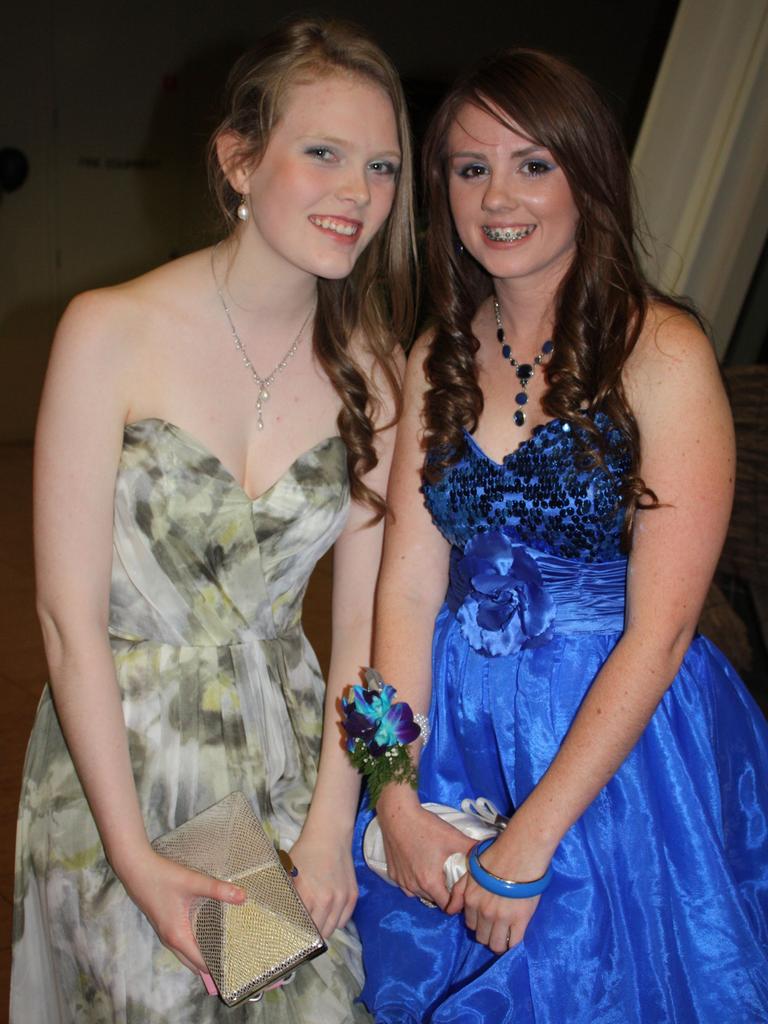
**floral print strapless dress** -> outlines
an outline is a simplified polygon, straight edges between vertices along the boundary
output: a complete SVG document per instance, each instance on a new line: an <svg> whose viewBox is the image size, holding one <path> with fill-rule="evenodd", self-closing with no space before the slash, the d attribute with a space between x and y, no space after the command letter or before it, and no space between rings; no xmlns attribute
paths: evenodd
<svg viewBox="0 0 768 1024"><path fill-rule="evenodd" d="M360 898L355 917L363 942L366 982L362 998L381 1024L752 1024L768 1021L768 726L724 656L709 641L698 635L643 735L618 772L564 837L553 860L554 880L539 902L522 944L499 956L476 943L460 915L449 917L381 881L363 864L358 845L370 812L360 814L357 840ZM570 423L549 421L500 465L488 458L468 434L462 459L423 493L436 525L453 546L448 594L436 620L433 645L432 735L420 760L420 799L459 806L463 798L485 796L507 815L525 799L554 758L586 692L623 633L626 562L620 551L619 489L628 465L608 420L597 414L610 445L604 471L580 469Z"/></svg>
<svg viewBox="0 0 768 1024"><path fill-rule="evenodd" d="M127 426L115 492L114 548L109 627L137 789L149 837L166 832L235 789L245 791L275 840L288 849L297 838L311 799L320 741L324 687L316 659L301 629L302 598L313 566L338 536L346 519L349 498L345 447L339 437L329 438L299 457L281 478L253 502L220 462L187 433L164 421L147 419ZM46 689L38 711L25 766L18 827L12 1011L13 1024L206 1024L213 1021L295 1024L367 1021L369 1016L354 1002L362 981L358 940L351 929L334 933L328 953L301 967L290 986L230 1010L164 948L109 868Z"/></svg>

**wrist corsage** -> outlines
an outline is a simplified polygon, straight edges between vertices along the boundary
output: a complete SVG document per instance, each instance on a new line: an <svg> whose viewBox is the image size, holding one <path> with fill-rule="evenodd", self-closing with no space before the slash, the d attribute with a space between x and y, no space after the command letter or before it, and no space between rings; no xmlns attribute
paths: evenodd
<svg viewBox="0 0 768 1024"><path fill-rule="evenodd" d="M346 697L341 698L342 718L341 724L347 736L347 749L351 762L364 775L368 787L370 803L374 808L385 785L391 782L406 783L415 789L418 783L417 771L405 747L422 734L422 728L415 720L410 706L405 702L396 700L396 688L386 684L376 670L369 668L364 673L365 685L352 685Z"/></svg>

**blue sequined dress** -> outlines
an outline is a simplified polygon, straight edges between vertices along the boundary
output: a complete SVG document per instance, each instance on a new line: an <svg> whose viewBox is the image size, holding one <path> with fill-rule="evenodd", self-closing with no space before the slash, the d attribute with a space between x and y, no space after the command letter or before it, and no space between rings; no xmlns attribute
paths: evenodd
<svg viewBox="0 0 768 1024"><path fill-rule="evenodd" d="M697 635L644 734L617 773L564 837L553 860L554 881L542 897L522 944L499 957L475 941L460 916L448 917L376 878L362 863L359 843L370 812L359 815L356 844L360 897L355 917L362 937L367 981L361 996L380 1024L693 1024L757 1024L768 1020L768 725L726 659L706 638ZM596 421L611 442L605 468L599 471L580 469L574 433L564 421L551 420L500 465L488 458L468 434L463 459L424 493L433 521L453 546L448 596L436 619L433 646L432 736L421 757L420 799L458 806L464 797L486 796L507 813L525 799L555 756L586 692L622 633L626 561L620 552L619 488L628 465L616 433L599 413Z"/></svg>

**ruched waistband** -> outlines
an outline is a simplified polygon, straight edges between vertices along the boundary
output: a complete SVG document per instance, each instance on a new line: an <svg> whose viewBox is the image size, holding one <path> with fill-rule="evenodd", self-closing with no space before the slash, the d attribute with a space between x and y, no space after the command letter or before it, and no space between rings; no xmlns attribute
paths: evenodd
<svg viewBox="0 0 768 1024"><path fill-rule="evenodd" d="M624 627L625 593L627 562L624 558L607 562L587 563L548 554L519 543L504 530L478 534L463 551L455 547L451 555L449 584L446 602L473 647L488 654L509 654L523 647L541 646L557 634L620 632Z"/></svg>
<svg viewBox="0 0 768 1024"><path fill-rule="evenodd" d="M169 635L164 636L158 635L152 636L142 635L112 623L109 627L109 639L112 646L124 645L147 645L177 648L194 648L205 649L232 648L258 644L276 643L293 641L301 630L300 623L282 632L269 635L234 635L217 638L204 636L197 638Z"/></svg>

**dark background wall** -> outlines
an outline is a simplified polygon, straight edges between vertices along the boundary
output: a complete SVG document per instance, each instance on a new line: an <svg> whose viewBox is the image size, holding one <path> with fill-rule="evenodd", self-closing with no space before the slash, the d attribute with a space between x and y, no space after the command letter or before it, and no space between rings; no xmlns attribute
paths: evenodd
<svg viewBox="0 0 768 1024"><path fill-rule="evenodd" d="M28 156L31 173L22 188L0 196L0 380L4 389L0 406L0 441L30 438L51 335L63 306L76 291L124 279L208 241L211 227L202 156L227 68L252 40L282 17L301 9L274 2L159 0L32 1L4 5L0 29L0 146L16 146ZM559 0L495 3L396 0L366 6L346 0L329 0L314 11L356 19L369 28L393 57L405 80L418 132L440 91L459 69L483 53L505 45L522 44L548 48L573 60L602 86L621 119L630 145L638 130L677 5L676 0Z"/></svg>

